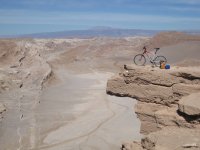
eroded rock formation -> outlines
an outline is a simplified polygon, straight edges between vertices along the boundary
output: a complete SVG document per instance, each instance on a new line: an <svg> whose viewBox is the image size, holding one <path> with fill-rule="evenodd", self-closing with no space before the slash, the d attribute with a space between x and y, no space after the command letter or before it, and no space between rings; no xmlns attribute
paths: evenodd
<svg viewBox="0 0 200 150"><path fill-rule="evenodd" d="M198 136L200 131L199 119L200 115L199 110L200 100L199 102L200 82L200 71L198 67L194 68L174 67L169 70L163 70L158 68L146 67L138 67L131 65L124 65L124 71L108 80L107 87L107 93L113 95L122 96L126 96L134 98L139 101L135 108L136 113L138 117L141 121L141 133L146 135L141 141L141 143L132 142L128 144L127 143L123 144L122 149L127 150L138 150L142 149L155 150L160 150L162 149L169 150L177 148L178 149L186 149L184 148L196 149L200 148L199 141L194 139L200 139ZM192 133L188 136L186 135Z"/></svg>

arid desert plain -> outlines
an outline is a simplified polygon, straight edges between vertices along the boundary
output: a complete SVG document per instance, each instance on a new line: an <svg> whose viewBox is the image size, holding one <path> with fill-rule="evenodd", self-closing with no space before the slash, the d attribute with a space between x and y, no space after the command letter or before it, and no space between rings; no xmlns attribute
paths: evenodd
<svg viewBox="0 0 200 150"><path fill-rule="evenodd" d="M199 97L200 87L200 36L176 32L160 33L153 37L128 37L116 38L100 37L85 39L72 38L68 39L0 39L0 149L5 150L41 150L45 149L52 150L119 150L120 148L126 150L183 150L188 149L195 150L200 149L200 103ZM150 51L155 47L160 47L158 54L165 56L171 66L171 70L162 70L157 67L153 67L148 63L144 66L134 66L133 59L135 55L142 52L142 48L145 44Z"/></svg>

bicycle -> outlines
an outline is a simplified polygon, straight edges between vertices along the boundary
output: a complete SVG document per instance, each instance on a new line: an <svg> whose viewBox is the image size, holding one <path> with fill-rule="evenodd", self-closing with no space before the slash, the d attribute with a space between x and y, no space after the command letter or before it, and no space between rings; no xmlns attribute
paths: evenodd
<svg viewBox="0 0 200 150"><path fill-rule="evenodd" d="M167 59L163 56L157 56L157 51L161 48L154 48L155 50L154 54L153 52L151 52L147 51L146 47L144 45L143 50L145 51L141 54L137 54L134 58L133 60L136 65L140 66L144 66L146 62L146 58L147 56L150 61L150 63L151 63L157 67L160 67L161 63L167 63Z"/></svg>

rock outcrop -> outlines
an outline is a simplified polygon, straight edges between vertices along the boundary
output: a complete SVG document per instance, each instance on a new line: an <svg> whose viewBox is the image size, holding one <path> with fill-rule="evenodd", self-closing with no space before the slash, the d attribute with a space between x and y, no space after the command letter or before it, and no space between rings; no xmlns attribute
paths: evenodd
<svg viewBox="0 0 200 150"><path fill-rule="evenodd" d="M179 103L179 108L178 110L183 113L187 115L194 116L200 116L200 93L194 93L190 95L182 98Z"/></svg>
<svg viewBox="0 0 200 150"><path fill-rule="evenodd" d="M184 148L196 149L200 148L199 141L194 139L200 139L199 137L200 128L199 119L200 115L199 110L200 101L198 100L200 89L200 68L194 68L174 67L169 70L163 70L158 68L146 67L139 67L132 65L124 65L124 71L108 80L107 87L107 93L110 94L120 96L126 96L134 98L139 101L135 107L135 111L138 117L141 121L141 133L146 135L141 141L141 143L133 142L123 144L122 147L123 150L138 150L142 149L153 150L157 150L186 149ZM188 136L186 135L191 134Z"/></svg>
<svg viewBox="0 0 200 150"><path fill-rule="evenodd" d="M163 130L151 133L144 138L142 139L141 144L144 149L151 150L183 150L187 149L194 150L199 150L200 148L200 130L198 129L190 129L178 128L170 127L163 129ZM131 149L134 150L134 149L135 148Z"/></svg>
<svg viewBox="0 0 200 150"><path fill-rule="evenodd" d="M176 105L174 105L170 107L158 104L139 102L135 107L135 112L137 115L141 122L140 132L145 135L162 129L168 126L173 126L187 128L195 128L195 125L187 122L184 118L177 113L177 109L178 109Z"/></svg>
<svg viewBox="0 0 200 150"><path fill-rule="evenodd" d="M166 105L177 104L177 103L181 97L200 91L200 81L197 77L199 72L196 71L189 73L186 72L190 71L184 68L174 68L170 70L162 70L158 68L144 67L136 67L124 65L125 71L118 76L116 76L109 80L107 86L107 93L116 95L121 96L127 96L135 98L140 101L150 103L154 103Z"/></svg>

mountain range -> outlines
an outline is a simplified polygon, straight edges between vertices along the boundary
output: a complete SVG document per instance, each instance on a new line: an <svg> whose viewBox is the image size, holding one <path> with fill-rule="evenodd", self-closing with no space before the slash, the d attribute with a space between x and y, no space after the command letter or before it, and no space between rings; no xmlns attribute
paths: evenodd
<svg viewBox="0 0 200 150"><path fill-rule="evenodd" d="M108 27L95 27L90 29L84 30L72 30L64 31L52 32L36 33L30 34L14 35L4 36L0 36L0 38L83 38L102 37L119 37L138 36L152 36L159 32L161 32L161 30L151 30L133 29L119 29Z"/></svg>
<svg viewBox="0 0 200 150"><path fill-rule="evenodd" d="M82 30L72 30L53 32L36 33L30 34L12 35L4 35L6 36L0 35L0 38L84 38L101 37L123 37L140 36L144 36L151 37L155 35L160 32L166 31L168 30L153 30L135 29L121 29L109 27L104 27L98 26L100 27L94 27L90 29ZM200 31L195 31L180 31L190 34L200 34Z"/></svg>

